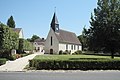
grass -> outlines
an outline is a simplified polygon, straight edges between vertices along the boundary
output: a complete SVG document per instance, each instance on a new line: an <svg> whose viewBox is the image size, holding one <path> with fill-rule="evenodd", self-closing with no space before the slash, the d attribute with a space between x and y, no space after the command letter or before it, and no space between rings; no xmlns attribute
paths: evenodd
<svg viewBox="0 0 120 80"><path fill-rule="evenodd" d="M93 60L91 61L101 60L99 61L104 60L106 61L111 60L120 60L120 57L116 57L113 59L111 59L111 56L103 56L89 55L39 55L37 56L33 59L46 60L66 60L79 61L87 60L87 61L91 60L89 61Z"/></svg>
<svg viewBox="0 0 120 80"><path fill-rule="evenodd" d="M6 63L7 59L3 58L0 58L0 65L2 65Z"/></svg>

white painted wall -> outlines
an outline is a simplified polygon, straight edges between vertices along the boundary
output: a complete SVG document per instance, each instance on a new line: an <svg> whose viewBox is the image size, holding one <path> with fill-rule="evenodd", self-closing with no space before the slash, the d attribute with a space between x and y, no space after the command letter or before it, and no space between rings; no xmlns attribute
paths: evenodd
<svg viewBox="0 0 120 80"><path fill-rule="evenodd" d="M59 43L57 37L56 37L54 32L52 28L50 28L50 30L48 34L47 38L45 42L45 49L44 47L45 53L50 53L50 49L53 49L53 53L57 54L58 52L58 45ZM53 45L51 47L51 35L53 39Z"/></svg>
<svg viewBox="0 0 120 80"><path fill-rule="evenodd" d="M65 51L66 49L66 44L64 44L60 43L59 46L59 52L60 50Z"/></svg>
<svg viewBox="0 0 120 80"><path fill-rule="evenodd" d="M36 50L38 50L38 46L39 48L39 52L42 52L44 49L44 45L39 45L35 42L33 43Z"/></svg>
<svg viewBox="0 0 120 80"><path fill-rule="evenodd" d="M22 28L19 33L19 38L24 38L23 32Z"/></svg>
<svg viewBox="0 0 120 80"><path fill-rule="evenodd" d="M81 45L75 45L75 44L67 44L68 45L68 49L67 49L68 51L71 51L71 54L74 53L75 51L77 51L77 50L82 50L82 46ZM66 44L65 43L59 43L59 52L60 50L65 51L66 50ZM73 49L72 49L72 45L73 45ZM79 46L79 49L78 49L78 46ZM74 45L75 45L75 46ZM75 48L74 48L75 47Z"/></svg>

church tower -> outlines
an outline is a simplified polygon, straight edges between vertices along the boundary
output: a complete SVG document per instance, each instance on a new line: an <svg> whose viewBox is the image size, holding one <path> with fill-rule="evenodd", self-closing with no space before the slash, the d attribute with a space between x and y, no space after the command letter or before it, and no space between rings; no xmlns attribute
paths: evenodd
<svg viewBox="0 0 120 80"><path fill-rule="evenodd" d="M55 11L53 17L51 24L51 28L52 28L54 32L59 33L59 25L57 17Z"/></svg>

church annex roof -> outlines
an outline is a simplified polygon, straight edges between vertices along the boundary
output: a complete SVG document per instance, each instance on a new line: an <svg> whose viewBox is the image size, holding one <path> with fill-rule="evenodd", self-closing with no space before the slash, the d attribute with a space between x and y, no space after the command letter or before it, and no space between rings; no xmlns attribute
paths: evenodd
<svg viewBox="0 0 120 80"><path fill-rule="evenodd" d="M60 43L64 43L75 44L79 44L80 45L81 44L77 37L75 33L63 30L61 30L60 28L59 33L60 34L56 33L55 34Z"/></svg>
<svg viewBox="0 0 120 80"><path fill-rule="evenodd" d="M42 39L40 38L38 39L37 39L33 42L35 42L39 45L44 45L45 41L42 37Z"/></svg>
<svg viewBox="0 0 120 80"><path fill-rule="evenodd" d="M12 28L12 30L18 33L21 33L19 32L23 29L21 28Z"/></svg>

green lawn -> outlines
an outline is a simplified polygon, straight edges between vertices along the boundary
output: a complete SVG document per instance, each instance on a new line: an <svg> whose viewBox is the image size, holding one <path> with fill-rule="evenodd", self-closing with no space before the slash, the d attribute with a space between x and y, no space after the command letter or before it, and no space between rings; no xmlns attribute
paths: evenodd
<svg viewBox="0 0 120 80"><path fill-rule="evenodd" d="M89 60L87 61L92 60L108 60L106 61L111 60L120 60L120 57L116 57L113 59L111 59L111 56L103 56L89 55L41 55L37 56L33 59L46 60L76 60L74 61L78 60L77 61Z"/></svg>

